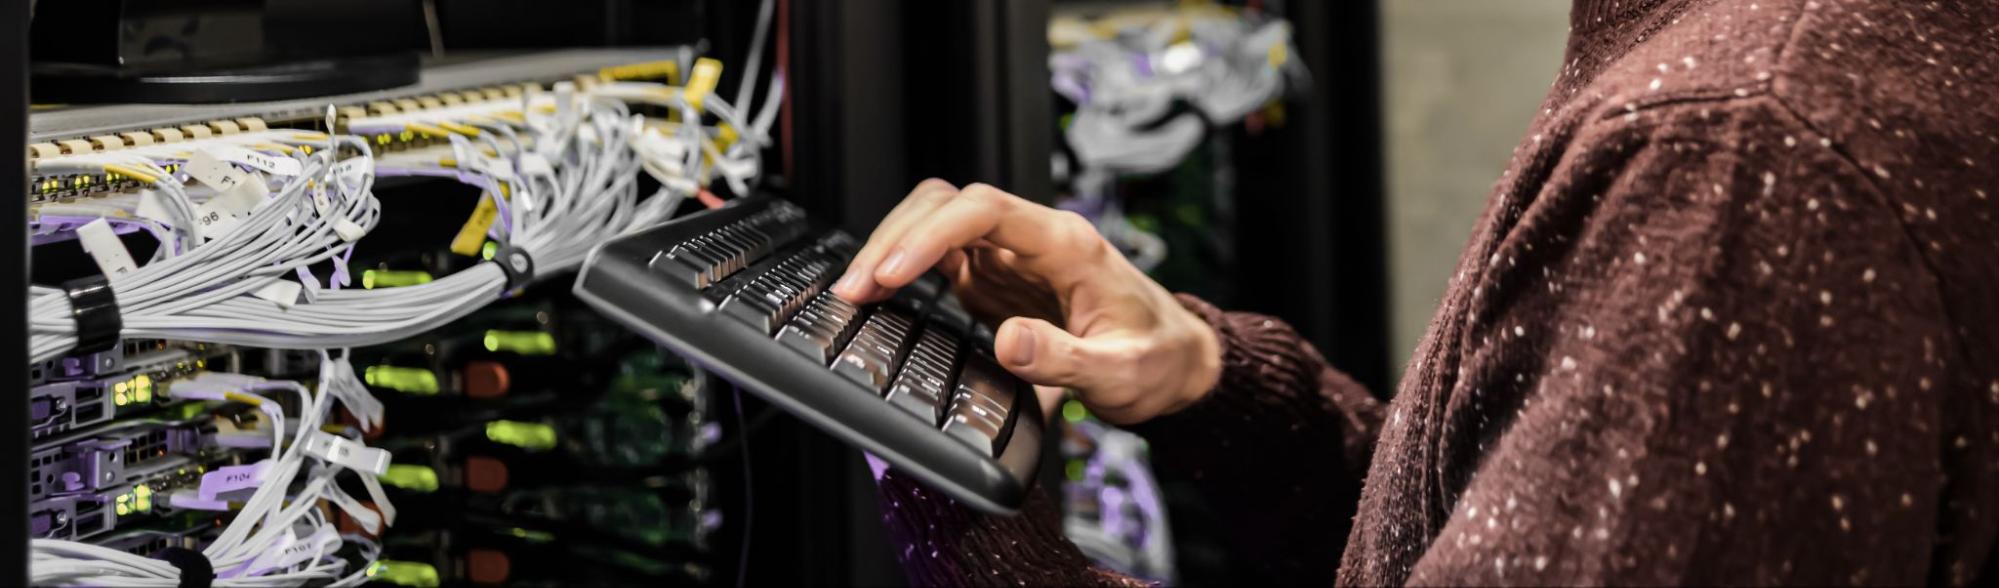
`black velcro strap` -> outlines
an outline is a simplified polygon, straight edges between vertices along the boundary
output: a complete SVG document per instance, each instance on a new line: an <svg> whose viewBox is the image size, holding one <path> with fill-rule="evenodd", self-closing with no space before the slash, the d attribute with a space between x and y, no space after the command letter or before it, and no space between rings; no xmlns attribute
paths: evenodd
<svg viewBox="0 0 1999 588"><path fill-rule="evenodd" d="M210 588L215 577L211 562L201 553L181 547L169 547L157 553L156 558L166 561L180 570L179 588Z"/></svg>
<svg viewBox="0 0 1999 588"><path fill-rule="evenodd" d="M119 342L122 329L122 319L115 296L106 276L100 274L64 282L62 285L70 302L78 340L74 353L92 353L113 349Z"/></svg>
<svg viewBox="0 0 1999 588"><path fill-rule="evenodd" d="M493 259L500 267L507 277L506 287L505 291L510 292L526 287L534 278L534 264L532 259L526 251L508 245L497 248Z"/></svg>

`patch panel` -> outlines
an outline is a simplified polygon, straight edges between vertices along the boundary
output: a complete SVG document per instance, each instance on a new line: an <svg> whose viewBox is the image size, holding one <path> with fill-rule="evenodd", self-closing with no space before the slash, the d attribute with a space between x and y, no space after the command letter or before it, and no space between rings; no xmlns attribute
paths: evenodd
<svg viewBox="0 0 1999 588"><path fill-rule="evenodd" d="M448 145L447 135L456 131L476 135L477 129L456 123L404 125L402 120L414 117L428 119L439 113L458 121L459 112L485 118L519 119L523 96L547 113L555 109L549 98L533 99L550 83L567 80L582 86L600 83L635 81L672 83L678 79L679 63L671 59L654 59L649 61L600 67L593 73L531 75L532 81L497 83L468 82L463 86L405 92L393 91L332 100L336 119L329 130L323 109L328 102L319 102L317 108L277 108L252 116L239 116L96 134L54 135L27 146L31 160L123 151L177 152L182 145L214 141L244 144L268 143L267 139L282 134L348 132L356 121L395 120L398 124L386 131L377 129L364 133L377 155ZM28 197L32 204L56 203L137 191L145 183L127 174L107 173L31 173ZM178 164L165 166L168 172L178 172ZM313 148L303 145L299 149L309 155Z"/></svg>
<svg viewBox="0 0 1999 588"><path fill-rule="evenodd" d="M95 378L109 375L124 371L127 357L133 357L173 348L186 347L198 344L183 342L174 342L158 339L125 339L117 346L102 352L66 355L30 365L31 385L38 385L48 382Z"/></svg>
<svg viewBox="0 0 1999 588"><path fill-rule="evenodd" d="M142 480L196 466L210 456L224 451L212 444L216 434L216 425L212 417L180 422L142 422L45 446L31 452L29 458L29 498L34 500L52 496L98 492L137 484Z"/></svg>
<svg viewBox="0 0 1999 588"><path fill-rule="evenodd" d="M198 486L203 474L214 467L230 464L235 458L234 452L225 452L198 462L181 458L172 463L156 462L158 466L145 475L129 477L125 483L90 492L36 499L32 500L29 506L31 536L36 538L70 540L87 538L138 523L155 521L160 516L178 513L164 498L173 491Z"/></svg>
<svg viewBox="0 0 1999 588"><path fill-rule="evenodd" d="M30 388L30 424L32 439L39 440L128 416L142 415L169 403L165 390L174 380L211 368L233 371L233 350L225 345L187 344L186 348L168 348L163 341L159 347L139 347L148 350L122 361L125 370L116 375L103 378L48 383Z"/></svg>

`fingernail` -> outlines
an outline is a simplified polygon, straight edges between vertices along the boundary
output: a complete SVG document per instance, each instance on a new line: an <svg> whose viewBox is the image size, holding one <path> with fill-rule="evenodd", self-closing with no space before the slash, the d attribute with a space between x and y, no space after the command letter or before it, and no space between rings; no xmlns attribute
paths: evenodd
<svg viewBox="0 0 1999 588"><path fill-rule="evenodd" d="M1032 329L1022 327L1017 329L1012 345L1008 346L1006 361L1011 364L1018 366L1030 365L1033 361L1035 350L1035 341Z"/></svg>
<svg viewBox="0 0 1999 588"><path fill-rule="evenodd" d="M849 271L834 286L836 293L852 297L856 297L861 293L859 289L863 286L864 274L860 272Z"/></svg>
<svg viewBox="0 0 1999 588"><path fill-rule="evenodd" d="M877 271L877 275L886 276L897 276L901 274L908 262L908 254L906 249L897 247L886 259Z"/></svg>

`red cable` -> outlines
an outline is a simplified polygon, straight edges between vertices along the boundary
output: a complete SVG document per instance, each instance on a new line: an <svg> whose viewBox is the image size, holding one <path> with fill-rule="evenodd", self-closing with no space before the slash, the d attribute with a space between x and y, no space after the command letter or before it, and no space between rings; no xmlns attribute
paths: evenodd
<svg viewBox="0 0 1999 588"><path fill-rule="evenodd" d="M782 153L782 167L784 175L788 182L795 182L792 132L793 124L792 97L796 95L799 85L789 71L789 0L777 0L777 9L776 70L786 76L786 89L782 97L781 109L780 138Z"/></svg>
<svg viewBox="0 0 1999 588"><path fill-rule="evenodd" d="M706 208L713 209L722 207L725 203L722 199L703 187L697 194L697 198Z"/></svg>

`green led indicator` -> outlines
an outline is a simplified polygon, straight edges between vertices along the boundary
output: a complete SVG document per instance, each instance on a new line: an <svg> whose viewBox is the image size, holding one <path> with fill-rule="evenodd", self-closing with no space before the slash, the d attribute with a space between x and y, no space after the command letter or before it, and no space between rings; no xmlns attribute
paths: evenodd
<svg viewBox="0 0 1999 588"><path fill-rule="evenodd" d="M486 241L481 248L481 256L483 260L491 260L496 256L498 245L496 241Z"/></svg>
<svg viewBox="0 0 1999 588"><path fill-rule="evenodd" d="M484 335L484 345L487 350L497 352L508 352L523 355L553 355L556 350L555 338L550 333L539 331L511 331L489 330Z"/></svg>
<svg viewBox="0 0 1999 588"><path fill-rule="evenodd" d="M131 400L136 403L149 403L153 401L154 393L154 386L150 377L146 375L142 374L135 377L131 380L132 385L131 388L132 391Z"/></svg>
<svg viewBox="0 0 1999 588"><path fill-rule="evenodd" d="M1065 465L1065 475L1068 480L1078 482L1083 480L1085 473L1085 463L1081 460L1069 460Z"/></svg>
<svg viewBox="0 0 1999 588"><path fill-rule="evenodd" d="M379 477L379 481L390 486L418 492L428 493L437 490L439 486L437 474L431 467L419 465L391 464L386 473Z"/></svg>
<svg viewBox="0 0 1999 588"><path fill-rule="evenodd" d="M373 581L389 584L414 588L435 588L441 585L438 573L434 567L425 563L393 560L377 560L366 569L365 575Z"/></svg>
<svg viewBox="0 0 1999 588"><path fill-rule="evenodd" d="M364 381L369 385L416 395L434 395L438 393L438 382L434 373L428 369L385 365L367 367L364 373Z"/></svg>
<svg viewBox="0 0 1999 588"><path fill-rule="evenodd" d="M488 422L485 429L487 438L495 442L515 446L534 451L549 450L557 445L557 436L554 428L545 424L503 420Z"/></svg>
<svg viewBox="0 0 1999 588"><path fill-rule="evenodd" d="M508 531L514 536L529 541L539 543L546 543L554 540L553 534L543 531L538 531L521 528L513 528Z"/></svg>
<svg viewBox="0 0 1999 588"><path fill-rule="evenodd" d="M1062 408L1062 413L1065 420L1073 423L1082 421L1088 416L1088 412L1079 401L1071 399L1066 401Z"/></svg>
<svg viewBox="0 0 1999 588"><path fill-rule="evenodd" d="M380 287L399 287L429 284L433 279L429 272L405 270L388 270L370 269L364 271L362 277L362 284L365 290Z"/></svg>

